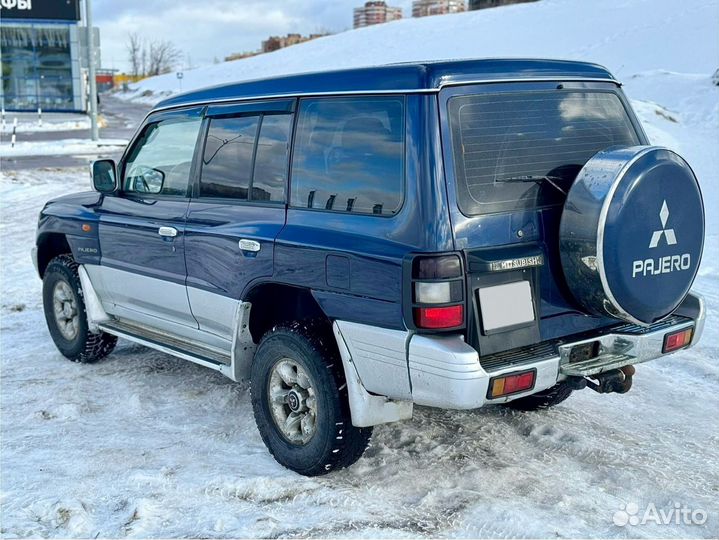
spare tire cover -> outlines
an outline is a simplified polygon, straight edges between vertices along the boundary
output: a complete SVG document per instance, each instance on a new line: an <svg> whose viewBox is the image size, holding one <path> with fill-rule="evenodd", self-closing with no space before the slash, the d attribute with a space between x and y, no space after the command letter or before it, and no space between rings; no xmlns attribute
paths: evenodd
<svg viewBox="0 0 719 540"><path fill-rule="evenodd" d="M638 324L650 324L671 314L685 298L695 278L700 262L704 239L704 211L700 189L693 171L679 155L665 148L642 146L614 147L593 156L580 171L567 196L560 224L560 247L562 266L568 287L581 306L590 314L615 317Z"/></svg>

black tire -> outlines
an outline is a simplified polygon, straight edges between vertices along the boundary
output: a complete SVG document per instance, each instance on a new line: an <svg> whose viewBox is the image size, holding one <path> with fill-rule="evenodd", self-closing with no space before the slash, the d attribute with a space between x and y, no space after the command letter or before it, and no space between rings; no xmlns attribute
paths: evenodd
<svg viewBox="0 0 719 540"><path fill-rule="evenodd" d="M368 445L372 432L372 427L359 428L352 425L343 367L332 336L325 326L306 322L300 322L276 327L263 336L255 355L251 372L251 393L254 416L263 441L275 459L284 466L304 476L317 476L350 466L361 457ZM317 405L313 436L303 444L294 443L285 437L275 421L270 409L269 388L273 368L284 359L290 359L304 369L311 381Z"/></svg>
<svg viewBox="0 0 719 540"><path fill-rule="evenodd" d="M532 411L549 408L558 404L566 400L571 394L573 390L565 383L561 382L556 385L548 389L529 396L521 398L505 403L506 406L520 411Z"/></svg>
<svg viewBox="0 0 719 540"><path fill-rule="evenodd" d="M75 362L90 363L98 361L111 353L117 342L117 337L103 332L92 333L88 327L86 311L82 290L78 273L78 265L70 255L65 254L58 256L51 260L46 269L43 279L43 304L45 317L50 334L58 350L67 358ZM70 337L65 336L54 313L54 295L56 287L60 282L67 285L78 316L75 336Z"/></svg>

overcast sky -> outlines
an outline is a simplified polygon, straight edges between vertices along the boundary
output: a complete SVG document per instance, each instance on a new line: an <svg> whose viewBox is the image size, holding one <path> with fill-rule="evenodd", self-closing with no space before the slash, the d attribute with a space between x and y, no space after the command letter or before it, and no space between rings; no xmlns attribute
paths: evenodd
<svg viewBox="0 0 719 540"><path fill-rule="evenodd" d="M306 34L324 30L336 32L352 28L352 8L363 4L365 0L93 0L94 24L100 28L102 49L102 67L128 70L126 49L127 37L130 32L136 32L148 40L171 40L183 53L182 68L212 63L215 58L222 59L231 53L259 49L262 40L271 35L283 35L290 32ZM411 0L393 0L388 4L403 7L405 17L411 16Z"/></svg>

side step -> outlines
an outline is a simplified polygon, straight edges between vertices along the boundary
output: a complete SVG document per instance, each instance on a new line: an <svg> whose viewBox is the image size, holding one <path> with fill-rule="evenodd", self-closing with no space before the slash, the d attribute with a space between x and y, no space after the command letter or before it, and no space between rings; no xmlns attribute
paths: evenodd
<svg viewBox="0 0 719 540"><path fill-rule="evenodd" d="M180 338L116 320L112 320L97 324L100 330L115 335L177 357L220 371L225 371L225 367L231 365L231 355L218 350L187 342Z"/></svg>

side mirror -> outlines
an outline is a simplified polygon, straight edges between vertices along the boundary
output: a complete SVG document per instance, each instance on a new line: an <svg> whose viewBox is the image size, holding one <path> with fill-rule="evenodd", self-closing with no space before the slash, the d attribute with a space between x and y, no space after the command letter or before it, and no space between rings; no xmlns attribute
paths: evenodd
<svg viewBox="0 0 719 540"><path fill-rule="evenodd" d="M115 191L117 187L116 176L116 169L115 162L112 160L106 159L93 162L92 169L92 178L93 188L100 193L111 193Z"/></svg>

